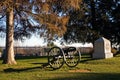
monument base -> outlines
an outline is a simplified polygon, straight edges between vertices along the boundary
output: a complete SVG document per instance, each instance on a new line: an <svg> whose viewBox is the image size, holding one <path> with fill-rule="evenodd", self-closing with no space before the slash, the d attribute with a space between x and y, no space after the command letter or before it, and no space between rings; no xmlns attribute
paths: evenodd
<svg viewBox="0 0 120 80"><path fill-rule="evenodd" d="M95 59L101 59L112 58L113 57L113 53L103 53L99 55L95 53L94 52L92 56L94 60Z"/></svg>
<svg viewBox="0 0 120 80"><path fill-rule="evenodd" d="M113 57L113 53L106 53L105 56L105 58L112 58Z"/></svg>

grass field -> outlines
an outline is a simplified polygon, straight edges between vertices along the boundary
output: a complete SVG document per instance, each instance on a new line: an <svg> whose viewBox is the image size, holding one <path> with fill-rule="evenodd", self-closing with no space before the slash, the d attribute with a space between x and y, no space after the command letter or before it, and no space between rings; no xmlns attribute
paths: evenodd
<svg viewBox="0 0 120 80"><path fill-rule="evenodd" d="M41 57L40 59L39 57L35 58L36 57L28 58L16 59L17 63L17 65L12 65L2 64L2 60L0 60L0 80L120 80L120 55L117 55L116 57L108 59L93 60L89 58L86 58L82 57L82 60L77 67L71 68L70 68L65 65L60 69L56 70L54 70L49 66L43 67L42 65L47 63L47 58Z"/></svg>

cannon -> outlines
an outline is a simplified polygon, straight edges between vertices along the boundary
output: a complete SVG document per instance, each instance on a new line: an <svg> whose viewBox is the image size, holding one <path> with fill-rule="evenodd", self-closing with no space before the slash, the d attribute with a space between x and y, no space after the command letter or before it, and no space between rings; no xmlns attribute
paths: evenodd
<svg viewBox="0 0 120 80"><path fill-rule="evenodd" d="M76 47L61 48L59 47L53 47L49 50L48 55L48 63L50 66L51 67L54 69L57 69L61 68L64 64L64 62L67 66L71 67L73 67L77 66L80 61L81 57L81 55L79 51L78 51Z"/></svg>

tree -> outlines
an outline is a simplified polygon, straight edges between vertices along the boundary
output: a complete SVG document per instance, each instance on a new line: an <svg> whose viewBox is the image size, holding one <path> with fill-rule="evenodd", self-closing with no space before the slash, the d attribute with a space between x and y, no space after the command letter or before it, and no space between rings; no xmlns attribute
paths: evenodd
<svg viewBox="0 0 120 80"><path fill-rule="evenodd" d="M118 46L120 43L120 27L118 27L120 22L119 22L120 17L119 12L120 7L119 0L106 0L108 1L104 0L84 0L82 4L79 6L82 6L81 10L75 11L70 12L70 17L69 22L67 26L67 31L65 35L64 34L64 39L69 42L69 41L76 42L90 42L94 43L95 40L102 36L108 38L114 45L116 42ZM73 15L75 14L76 16Z"/></svg>
<svg viewBox="0 0 120 80"><path fill-rule="evenodd" d="M95 24L96 26L95 21L95 14L96 16L95 11L94 5L95 6L94 0L85 0L81 3L83 4L78 5L81 7L79 10L75 11L73 10L69 12L70 16L69 22L67 26L67 31L64 36L63 39L67 42L72 42L70 43L75 42L80 42L84 43L86 42L90 43L90 42L94 43L95 40L100 36L97 31L94 30L96 30L95 27L96 29Z"/></svg>
<svg viewBox="0 0 120 80"><path fill-rule="evenodd" d="M24 39L24 37L30 37L33 31L34 32L40 32L42 36L48 38L46 39L50 39L57 36L61 36L65 33L66 29L66 27L65 26L69 18L67 15L61 16L60 17L59 12L62 12L62 14L67 14L65 13L69 10L68 9L76 8L75 9L79 8L78 5L81 0L46 0L1 0L0 3L0 12L2 16L1 18L6 18L6 53L5 57L3 61L3 63L12 64L16 64L16 62L14 56L14 45L13 47L14 42L14 38L17 39Z"/></svg>
<svg viewBox="0 0 120 80"><path fill-rule="evenodd" d="M105 37L111 41L113 45L114 44L117 43L118 45L120 40L119 36L120 38L119 32L120 28L118 27L119 23L119 13L118 15L119 5L120 5L118 0L111 0L107 1L103 0L96 0L95 2L94 0L95 6L95 16L96 14L94 21L95 19L94 23L98 25L95 25L94 30L96 30L99 34L100 35L104 36ZM117 14L117 19L116 17Z"/></svg>

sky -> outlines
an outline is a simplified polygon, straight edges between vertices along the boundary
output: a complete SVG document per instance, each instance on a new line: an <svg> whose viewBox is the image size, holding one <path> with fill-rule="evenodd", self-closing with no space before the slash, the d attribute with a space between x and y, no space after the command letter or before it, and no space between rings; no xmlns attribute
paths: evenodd
<svg viewBox="0 0 120 80"><path fill-rule="evenodd" d="M15 46L45 46L46 44L43 40L43 39L38 38L34 36L33 36L29 39L24 40L24 42L18 41L14 41ZM5 38L0 38L0 46L5 46Z"/></svg>
<svg viewBox="0 0 120 80"><path fill-rule="evenodd" d="M46 46L47 44L47 42L46 44L42 38L35 37L37 36L32 36L31 38L24 41L25 42L18 41L14 41L15 46ZM70 45L66 44L64 46L68 46L81 47L92 47L92 46L91 42L90 44L86 43L87 44L78 43L74 43ZM5 46L5 38L0 38L0 46ZM53 43L58 46L63 46L61 45L60 44L60 43L61 42L57 41Z"/></svg>

